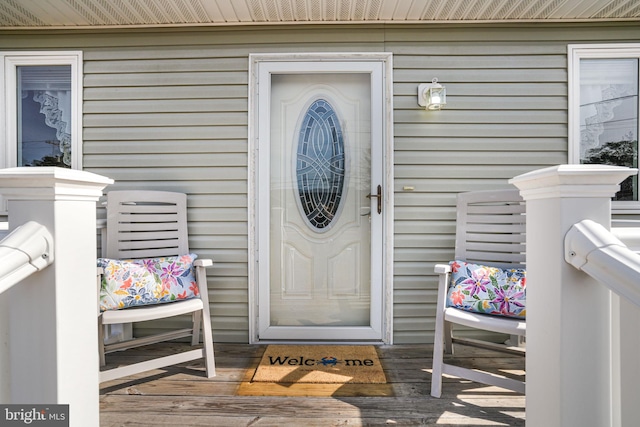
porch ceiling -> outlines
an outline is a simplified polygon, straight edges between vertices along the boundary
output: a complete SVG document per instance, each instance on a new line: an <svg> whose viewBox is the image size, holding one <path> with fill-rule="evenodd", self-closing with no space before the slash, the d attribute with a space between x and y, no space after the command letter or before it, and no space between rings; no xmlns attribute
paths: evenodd
<svg viewBox="0 0 640 427"><path fill-rule="evenodd" d="M395 0L0 0L0 29L116 27L175 26L325 23L433 23L524 22L551 22L640 20L640 2L635 0Z"/></svg>

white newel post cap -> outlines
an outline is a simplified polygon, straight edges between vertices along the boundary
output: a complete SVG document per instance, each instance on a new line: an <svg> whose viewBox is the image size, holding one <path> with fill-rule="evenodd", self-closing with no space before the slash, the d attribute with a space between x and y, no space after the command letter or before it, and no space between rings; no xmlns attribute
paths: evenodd
<svg viewBox="0 0 640 427"><path fill-rule="evenodd" d="M627 177L638 172L638 169L617 166L585 164L563 164L532 171L512 178L509 182L521 190L521 194L525 200L552 198L612 197L619 189L619 184Z"/></svg>
<svg viewBox="0 0 640 427"><path fill-rule="evenodd" d="M106 186L115 183L112 179L89 172L55 167L19 167L13 168L0 169L0 194L11 200L69 200L82 201L97 200L103 195L102 191Z"/></svg>

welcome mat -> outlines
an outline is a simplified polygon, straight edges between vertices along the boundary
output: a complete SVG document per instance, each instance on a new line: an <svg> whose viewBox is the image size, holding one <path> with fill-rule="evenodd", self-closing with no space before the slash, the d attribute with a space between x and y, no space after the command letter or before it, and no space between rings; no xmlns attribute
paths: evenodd
<svg viewBox="0 0 640 427"><path fill-rule="evenodd" d="M374 347L370 346L327 346L269 345L266 350L252 379L253 382L290 383L386 383L386 378Z"/></svg>
<svg viewBox="0 0 640 427"><path fill-rule="evenodd" d="M387 383L386 377L374 346L326 345L268 345L257 367L246 375L245 379L238 388L237 395L266 396L393 396L392 386Z"/></svg>

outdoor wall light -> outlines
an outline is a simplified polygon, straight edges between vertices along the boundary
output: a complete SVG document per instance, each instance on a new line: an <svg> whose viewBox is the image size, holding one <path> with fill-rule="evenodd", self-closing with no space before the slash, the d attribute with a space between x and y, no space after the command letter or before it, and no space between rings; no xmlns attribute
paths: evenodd
<svg viewBox="0 0 640 427"><path fill-rule="evenodd" d="M419 84L418 89L418 104L428 110L440 110L446 103L446 88L438 83L438 78L433 78L432 83Z"/></svg>

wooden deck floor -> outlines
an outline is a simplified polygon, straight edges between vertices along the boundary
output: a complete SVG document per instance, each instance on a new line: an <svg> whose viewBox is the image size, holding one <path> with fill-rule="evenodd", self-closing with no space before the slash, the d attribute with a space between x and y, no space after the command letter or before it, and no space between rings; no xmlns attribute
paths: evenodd
<svg viewBox="0 0 640 427"><path fill-rule="evenodd" d="M429 395L432 346L428 345L399 345L378 347L378 352L394 396L381 397L341 396L339 392L330 397L239 396L237 392L242 382L257 364L266 346L258 346L231 344L215 344L217 376L209 380L205 378L203 364L198 362L180 365L102 384L100 392L101 426L134 426L138 427L187 426L278 426L368 426L383 425L406 426L434 425L457 426L481 425L524 426L525 395L454 378L445 379L443 397L437 400ZM524 375L524 357L507 356L487 350L474 349L457 346L455 358L467 366L489 367L504 374ZM139 349L108 355L108 363L115 364L140 358L152 351L156 354L164 352L162 346L149 350Z"/></svg>

